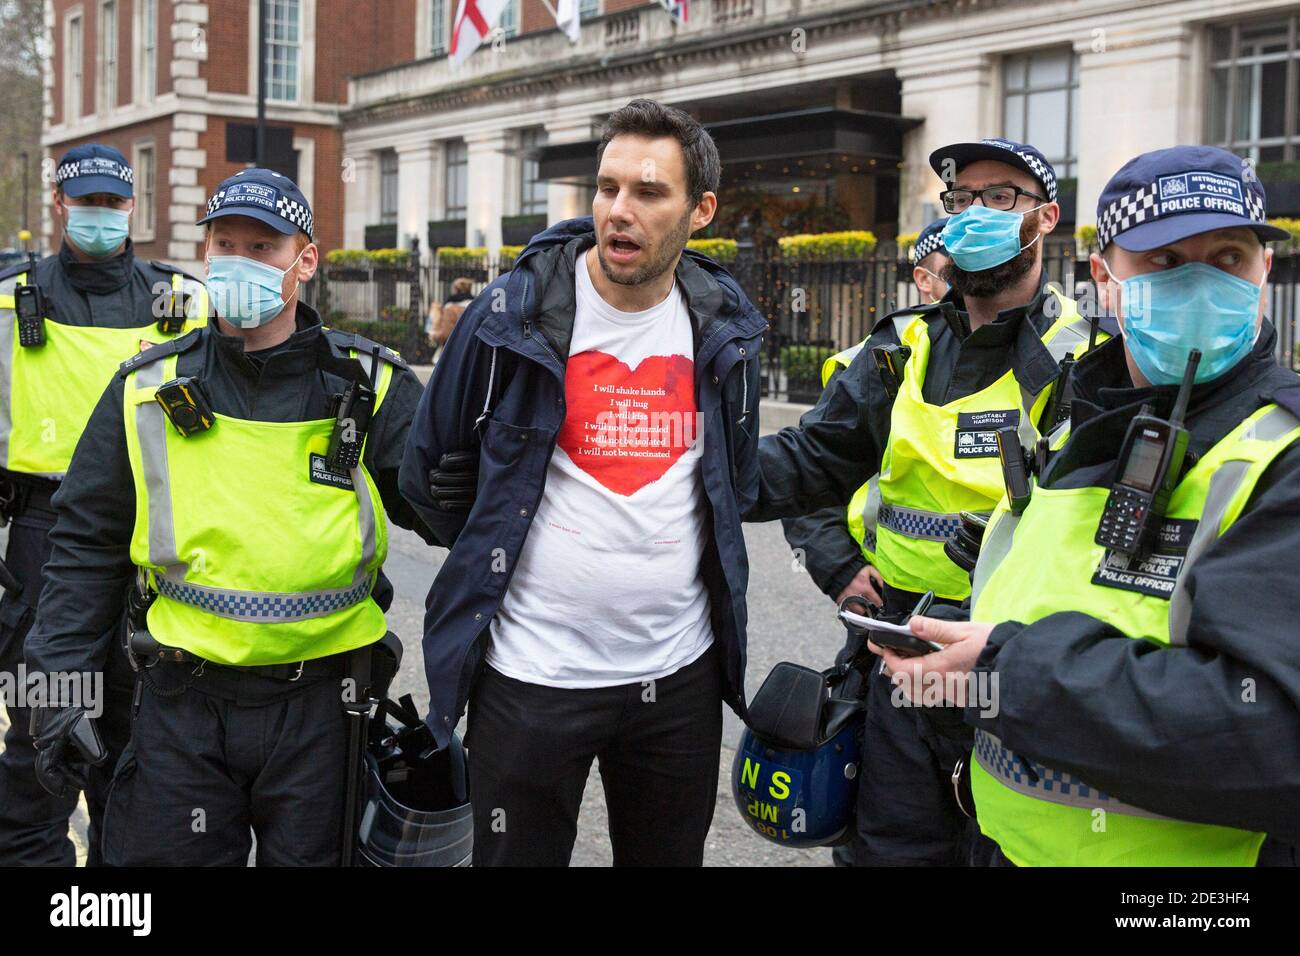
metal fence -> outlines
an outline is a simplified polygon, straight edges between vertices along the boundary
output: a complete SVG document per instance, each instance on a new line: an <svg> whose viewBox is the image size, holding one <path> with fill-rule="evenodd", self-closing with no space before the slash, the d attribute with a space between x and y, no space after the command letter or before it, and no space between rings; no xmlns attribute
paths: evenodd
<svg viewBox="0 0 1300 956"><path fill-rule="evenodd" d="M867 258L794 260L744 246L726 266L768 322L764 395L794 401L814 401L820 390L820 367L825 356L864 339L878 318L894 310L920 304L909 260L895 245L882 243ZM430 361L426 322L430 303L447 301L455 278L470 278L476 294L513 264L513 260L483 257L430 263L411 269L323 269L307 288L306 301L319 309L327 323L360 332L400 350L414 363ZM1296 333L1300 315L1300 255L1277 254L1270 277L1268 314L1279 332L1278 360L1300 369L1300 339ZM1081 310L1091 306L1088 263L1071 242L1046 245L1043 264L1050 279L1081 302Z"/></svg>

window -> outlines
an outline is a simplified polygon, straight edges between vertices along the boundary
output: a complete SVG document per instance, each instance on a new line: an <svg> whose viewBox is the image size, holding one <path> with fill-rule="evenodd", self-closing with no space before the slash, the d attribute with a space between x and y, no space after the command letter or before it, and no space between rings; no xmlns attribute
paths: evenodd
<svg viewBox="0 0 1300 956"><path fill-rule="evenodd" d="M267 94L268 100L297 103L299 96L301 32L300 19L300 0L267 0L266 46Z"/></svg>
<svg viewBox="0 0 1300 956"><path fill-rule="evenodd" d="M68 18L65 25L64 102L65 122L75 122L82 113L83 72L84 57L83 40L83 20L79 13Z"/></svg>
<svg viewBox="0 0 1300 956"><path fill-rule="evenodd" d="M96 102L98 111L112 110L117 104L117 5L116 0L102 0L99 9L98 35L99 45L97 60L98 72L96 79Z"/></svg>
<svg viewBox="0 0 1300 956"><path fill-rule="evenodd" d="M584 21L600 15L600 0L580 0L579 9L579 15L580 21Z"/></svg>
<svg viewBox="0 0 1300 956"><path fill-rule="evenodd" d="M535 155L530 155L546 144L546 131L543 127L527 128L520 131L521 176L520 205L520 213L524 215L546 213L548 208L547 181L538 179L538 161Z"/></svg>
<svg viewBox="0 0 1300 956"><path fill-rule="evenodd" d="M1297 15L1288 17L1220 27L1210 31L1210 73L1207 141L1262 162L1299 159L1297 124Z"/></svg>
<svg viewBox="0 0 1300 956"><path fill-rule="evenodd" d="M466 218L467 210L467 170L468 164L467 145L462 139L446 142L445 151L445 180L444 184L446 203L445 219L450 220Z"/></svg>
<svg viewBox="0 0 1300 956"><path fill-rule="evenodd" d="M1038 51L1009 57L1004 61L1004 136L1013 141L1035 145L1052 164L1059 179L1075 177L1077 170L1078 126L1078 59L1070 48Z"/></svg>
<svg viewBox="0 0 1300 956"><path fill-rule="evenodd" d="M447 50L448 38L448 13L447 0L430 0L430 22L431 54L435 56L445 54Z"/></svg>
<svg viewBox="0 0 1300 956"><path fill-rule="evenodd" d="M139 30L140 44L139 67L138 71L140 99L146 102L152 100L156 94L157 64L157 23L158 19L157 0L138 0L140 21Z"/></svg>
<svg viewBox="0 0 1300 956"><path fill-rule="evenodd" d="M519 0L507 0L498 24L504 32L504 36L508 38L516 36L519 31Z"/></svg>
<svg viewBox="0 0 1300 956"><path fill-rule="evenodd" d="M380 223L391 224L398 222L399 159L395 150L390 149L380 152Z"/></svg>
<svg viewBox="0 0 1300 956"><path fill-rule="evenodd" d="M150 241L155 235L156 183L155 147L151 143L136 145L133 165L135 180L135 207L132 217L134 237L137 241Z"/></svg>

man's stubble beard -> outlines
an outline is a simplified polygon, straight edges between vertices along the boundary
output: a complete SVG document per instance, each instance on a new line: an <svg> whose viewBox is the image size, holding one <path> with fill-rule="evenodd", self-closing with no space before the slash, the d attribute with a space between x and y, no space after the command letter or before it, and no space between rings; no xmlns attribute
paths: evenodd
<svg viewBox="0 0 1300 956"><path fill-rule="evenodd" d="M1028 245L1038 234L1038 228L1041 212L1036 212L1025 215L1020 231L1021 252L1006 262L987 270L976 272L968 272L961 269L954 262L943 270L942 276L962 298L989 299L1017 283L1032 271L1035 265L1037 244Z"/></svg>
<svg viewBox="0 0 1300 956"><path fill-rule="evenodd" d="M605 277L612 282L623 285L632 286L641 285L658 277L671 268L684 248L691 234L690 222L693 210L689 208L672 232L660 241L657 247L659 254L654 256L648 264L634 272L629 276L622 276L616 273L605 259L603 245L598 242L597 247L598 260ZM644 247L642 251L653 251Z"/></svg>

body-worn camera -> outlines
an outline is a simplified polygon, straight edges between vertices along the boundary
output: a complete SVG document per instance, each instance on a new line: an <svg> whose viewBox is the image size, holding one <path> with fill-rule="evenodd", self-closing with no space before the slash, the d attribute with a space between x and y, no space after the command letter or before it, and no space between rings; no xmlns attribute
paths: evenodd
<svg viewBox="0 0 1300 956"><path fill-rule="evenodd" d="M15 309L19 338L19 344L23 347L31 347L43 345L45 341L44 321L46 312L44 299L39 287L33 284L16 285L14 292Z"/></svg>
<svg viewBox="0 0 1300 956"><path fill-rule="evenodd" d="M184 293L171 289L166 299L166 309L158 319L156 326L159 332L166 335L175 335L180 333L185 325L188 300Z"/></svg>
<svg viewBox="0 0 1300 956"><path fill-rule="evenodd" d="M896 397L903 381L905 367L911 353L910 347L896 344L882 345L871 348L871 356L886 392L891 400Z"/></svg>
<svg viewBox="0 0 1300 956"><path fill-rule="evenodd" d="M173 425L185 437L210 429L215 421L210 403L199 380L189 377L179 377L157 387L155 398Z"/></svg>

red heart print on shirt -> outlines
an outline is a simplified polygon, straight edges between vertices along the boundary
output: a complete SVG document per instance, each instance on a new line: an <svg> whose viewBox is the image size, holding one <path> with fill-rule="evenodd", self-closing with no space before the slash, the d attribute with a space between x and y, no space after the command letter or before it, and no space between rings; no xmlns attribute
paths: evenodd
<svg viewBox="0 0 1300 956"><path fill-rule="evenodd" d="M645 357L634 370L614 356L594 349L570 357L566 365L565 386L567 413L557 443L581 469L610 491L627 497L662 477L696 440L696 411L693 360L683 355Z"/></svg>

